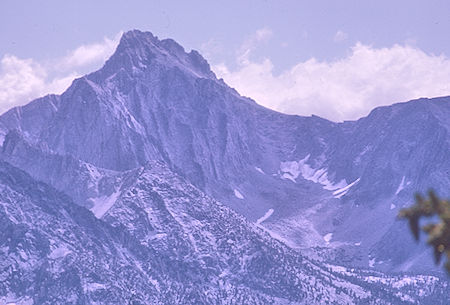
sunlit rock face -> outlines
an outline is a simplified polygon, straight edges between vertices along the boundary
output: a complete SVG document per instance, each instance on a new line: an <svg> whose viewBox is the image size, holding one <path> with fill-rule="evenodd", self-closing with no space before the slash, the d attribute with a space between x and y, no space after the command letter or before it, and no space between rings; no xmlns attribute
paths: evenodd
<svg viewBox="0 0 450 305"><path fill-rule="evenodd" d="M35 268L45 268L46 276L56 279L56 273L76 269L77 277L63 285L76 285L76 297L88 303L105 298L112 304L123 303L119 291L133 287L133 298L143 303L164 303L168 290L175 303L232 303L249 297L253 303L310 303L314 300L338 300L358 303L359 299L390 301L411 298L423 302L440 299L443 282L438 278L419 275L409 282L400 277L352 267L387 271L429 272L433 266L427 251L411 242L406 224L394 220L399 209L412 201L413 193L433 187L442 196L448 195L450 183L449 136L450 98L423 99L375 109L368 116L357 121L336 123L317 117L290 116L269 110L242 96L216 77L205 60L195 51L187 52L172 39L160 40L149 32L132 31L124 34L116 51L100 70L78 79L61 96L49 95L0 115L1 158L4 162L4 174L11 171L22 178L2 182L10 190L23 178L39 189L43 185L56 194L50 199L34 195L38 190L31 188L4 201L3 217L13 226L35 227L41 244L24 250L41 262L33 267L17 264L17 269L36 274ZM3 273L10 279L4 291L37 301L36 282L32 277L13 289L12 273ZM98 278L92 281L81 266L92 256ZM62 232L60 213L70 221L77 216L84 220ZM30 210L20 206L24 201L40 206L41 199L51 203L51 208ZM137 274L113 274L110 260L114 263ZM87 249L66 241L63 234L69 234L81 243L96 245ZM411 287L430 287L422 296L405 294ZM5 247L2 256L10 263L18 260ZM20 221L10 212L9 205L19 209ZM60 261L59 272L44 267ZM134 287L136 279L143 279L148 287ZM4 240L16 238L10 229ZM105 237L96 237L95 230L103 230ZM70 209L71 212L56 212L50 209ZM329 284L323 277L337 277ZM370 292L385 289L386 294ZM197 282L191 290L187 284Z"/></svg>

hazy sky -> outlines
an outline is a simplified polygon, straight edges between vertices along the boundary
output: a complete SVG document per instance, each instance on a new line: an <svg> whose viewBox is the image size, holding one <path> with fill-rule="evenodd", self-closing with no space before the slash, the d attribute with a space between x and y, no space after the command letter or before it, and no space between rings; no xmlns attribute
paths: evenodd
<svg viewBox="0 0 450 305"><path fill-rule="evenodd" d="M50 92L61 93L74 78L101 67L104 60L113 52L122 31L137 29L150 31L161 38L172 37L188 50L197 49L207 58L216 74L244 95L250 96L263 105L285 112L305 115L316 114L336 121L361 117L377 106L424 96L450 95L450 1L416 1L412 0L390 1L281 1L69 1L40 1L0 0L0 112Z"/></svg>

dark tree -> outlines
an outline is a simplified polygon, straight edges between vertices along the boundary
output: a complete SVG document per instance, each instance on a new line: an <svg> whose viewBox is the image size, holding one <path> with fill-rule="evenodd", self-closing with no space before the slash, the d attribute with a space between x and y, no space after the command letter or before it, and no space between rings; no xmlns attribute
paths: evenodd
<svg viewBox="0 0 450 305"><path fill-rule="evenodd" d="M416 203L409 208L403 209L399 212L399 217L408 219L410 228L414 237L418 241L419 239L420 229L428 235L427 243L434 249L434 256L436 264L440 263L443 253L448 257L444 266L450 274L450 202L439 198L435 195L433 191L430 191L428 200L417 193L416 198ZM421 228L419 228L419 221L423 218L430 218L433 217L439 218L438 222L426 224Z"/></svg>

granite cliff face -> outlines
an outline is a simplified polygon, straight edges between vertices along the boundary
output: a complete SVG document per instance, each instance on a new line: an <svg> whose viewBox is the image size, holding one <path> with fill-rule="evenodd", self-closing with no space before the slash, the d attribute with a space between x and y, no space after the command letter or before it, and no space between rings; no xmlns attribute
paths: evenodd
<svg viewBox="0 0 450 305"><path fill-rule="evenodd" d="M54 281L56 274L47 267L52 262L52 241L62 240L63 234L57 225L65 219L47 209L36 211L19 206L24 200L38 206L43 203L33 195L42 186L59 195L45 201L54 209L70 209L68 221L76 223L68 229L77 242L61 245L72 254L61 258L60 272L76 269L76 301L121 303L120 292L124 287L136 294L130 296L142 303L164 303L170 295L180 303L235 303L248 297L255 303L305 303L325 300L349 303L364 299L368 302L440 302L447 285L439 277L417 274L422 271L429 274L432 263L427 252L410 241L406 224L394 221L398 209L411 202L412 193L433 187L443 196L447 195L450 183L449 136L450 98L424 99L374 109L368 117L353 122L335 123L321 118L285 115L269 110L242 96L216 77L205 60L195 50L188 53L172 39L160 40L148 32L132 31L124 34L115 53L100 70L76 80L66 92L59 96L49 95L0 115L1 155L4 175L18 175L36 187L13 196L4 205L5 217L12 226L26 226L42 235L43 244L24 249L30 252ZM36 279L16 286L5 286L3 292L39 303ZM108 272L112 261L136 275ZM366 270L373 268L383 271L412 271L409 275L388 275ZM84 287L90 273L102 275L93 282L96 289ZM96 270L81 267L89 256L95 257ZM24 263L16 265L19 272L38 272ZM19 259L6 249L2 254L8 262ZM5 188L15 189L15 179L4 181ZM24 218L19 221L7 211L13 208ZM81 249L90 240L94 248ZM148 287L134 287L143 280ZM3 240L15 240L12 233ZM6 270L2 276L12 277Z"/></svg>

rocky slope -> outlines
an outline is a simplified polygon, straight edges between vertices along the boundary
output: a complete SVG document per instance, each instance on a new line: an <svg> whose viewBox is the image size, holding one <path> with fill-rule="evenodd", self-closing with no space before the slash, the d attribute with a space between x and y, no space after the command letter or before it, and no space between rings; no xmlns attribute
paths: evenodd
<svg viewBox="0 0 450 305"><path fill-rule="evenodd" d="M168 170L162 163L152 162L129 173L128 186L122 189L115 204L99 219L86 209L71 202L70 198L35 180L23 172L3 162L0 166L0 215L1 219L0 242L0 278L0 301L21 304L119 304L274 304L302 304L334 302L341 304L365 302L376 304L402 303L409 304L419 300L424 304L435 304L448 296L446 281L432 276L388 276L371 272L319 264L302 256L270 237L261 229L212 199ZM415 294L421 290L420 298Z"/></svg>

